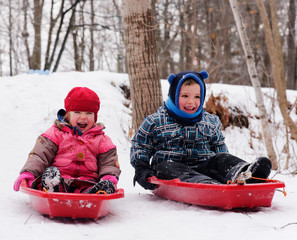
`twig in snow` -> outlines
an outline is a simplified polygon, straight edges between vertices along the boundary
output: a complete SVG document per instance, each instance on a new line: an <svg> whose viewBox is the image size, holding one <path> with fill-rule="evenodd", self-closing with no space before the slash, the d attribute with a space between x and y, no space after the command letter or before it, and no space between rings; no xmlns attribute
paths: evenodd
<svg viewBox="0 0 297 240"><path fill-rule="evenodd" d="M24 224L25 225L26 225L28 221L32 216L32 213L27 219Z"/></svg>
<svg viewBox="0 0 297 240"><path fill-rule="evenodd" d="M294 223L289 223L279 228L282 229L283 229L288 226L295 224L297 224L297 222L292 222Z"/></svg>

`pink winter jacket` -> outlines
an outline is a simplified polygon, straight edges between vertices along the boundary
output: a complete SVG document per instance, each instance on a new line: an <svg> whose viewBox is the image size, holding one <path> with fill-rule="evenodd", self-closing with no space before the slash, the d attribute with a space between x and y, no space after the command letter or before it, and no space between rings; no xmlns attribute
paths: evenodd
<svg viewBox="0 0 297 240"><path fill-rule="evenodd" d="M50 128L37 139L36 144L23 168L20 172L31 172L36 177L40 176L48 166L54 166L58 167L63 178L71 179L90 180L98 181L103 175L113 175L118 178L120 174L116 150L116 146L112 142L110 138L103 133L103 126L96 126L86 132L81 136L74 135L71 129L65 126L60 126L54 125Z"/></svg>

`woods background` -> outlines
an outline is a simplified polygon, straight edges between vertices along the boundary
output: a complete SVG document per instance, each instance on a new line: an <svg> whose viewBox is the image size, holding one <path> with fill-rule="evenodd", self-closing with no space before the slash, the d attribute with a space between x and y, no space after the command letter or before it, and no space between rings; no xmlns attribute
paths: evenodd
<svg viewBox="0 0 297 240"><path fill-rule="evenodd" d="M0 76L10 76L37 71L41 74L60 71L90 71L105 70L110 72L129 73L130 85L126 93L130 100L132 111L131 137L146 116L154 112L163 103L160 79L166 79L169 74L189 70L207 70L211 76L206 83L222 83L236 85L253 85L256 95L263 136L261 140L265 145L267 153L273 164L273 169L278 169L280 164L272 141L271 130L279 127L266 112L261 87L275 88L276 97L270 100L274 103L277 102L282 114L284 130L286 129L286 145L289 146L291 141L297 141L297 125L290 116L291 111L297 111L297 98L294 103L287 100L286 89L297 90L296 51L296 0L279 1L272 0L100 0L0 0ZM206 110L219 116L224 126L234 125L234 118L242 126L248 128L248 116L243 116L238 109L235 113L230 107L222 108L219 99L211 95L206 105ZM289 167L289 147L286 147L287 161L285 168Z"/></svg>
<svg viewBox="0 0 297 240"><path fill-rule="evenodd" d="M0 0L0 76L15 75L27 72L31 69L37 69L55 71L67 71L71 70L84 71L104 70L116 72L127 72L126 55L124 44L124 30L121 4L120 0L15 0ZM153 24L149 28L154 31L156 38L158 59L161 78L166 78L169 74L192 68L197 58L197 70L205 69L211 74L210 82L250 85L244 54L238 36L231 8L228 0L152 0ZM241 10L255 58L261 86L273 87L269 58L264 38L264 29L257 5L256 0L237 1ZM294 0L276 1L278 11L279 29L283 45L282 49L285 65L287 89L297 89L296 76L296 57L295 34L296 8ZM268 9L267 1L263 1Z"/></svg>

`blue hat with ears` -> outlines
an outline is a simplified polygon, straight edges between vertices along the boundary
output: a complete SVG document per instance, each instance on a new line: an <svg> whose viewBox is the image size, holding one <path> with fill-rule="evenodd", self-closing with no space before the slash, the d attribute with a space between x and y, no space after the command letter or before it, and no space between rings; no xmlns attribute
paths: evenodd
<svg viewBox="0 0 297 240"><path fill-rule="evenodd" d="M168 96L169 96L168 100L165 102L165 106L175 115L176 115L180 118L185 119L197 119L197 118L201 119L203 114L203 106L205 98L206 92L206 88L204 80L208 78L209 77L208 73L204 70L200 72L192 71L187 71L181 72L175 75L176 74L170 74L168 78L168 81L170 84ZM179 95L181 87L185 80L187 80L188 79L192 79L196 81L199 85L201 90L201 98L200 105L196 113L190 114L180 110L179 105Z"/></svg>
<svg viewBox="0 0 297 240"><path fill-rule="evenodd" d="M204 103L205 95L205 90L206 90L205 86L204 79L207 79L209 76L207 72L207 71L204 70L200 72L201 73L194 71L187 71L181 72L175 75L176 74L170 74L168 78L168 82L170 83L169 93L168 94L172 101L178 106L178 98L180 90L180 88L183 82L187 79L191 78L197 81L201 88L204 92L204 98L202 99Z"/></svg>

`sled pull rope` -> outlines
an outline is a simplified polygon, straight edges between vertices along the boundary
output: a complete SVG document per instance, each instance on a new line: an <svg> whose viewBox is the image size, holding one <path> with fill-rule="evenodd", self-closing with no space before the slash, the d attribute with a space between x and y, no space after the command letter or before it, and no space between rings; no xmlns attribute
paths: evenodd
<svg viewBox="0 0 297 240"><path fill-rule="evenodd" d="M249 177L252 179L260 180L264 181L268 180L274 182L281 182L278 180L272 179L268 179L253 177ZM227 181L227 185L234 184L243 185L244 183L238 181L238 177L237 180L236 178L234 182L233 182L230 180ZM275 189L278 191L280 191L284 194L285 198L287 195L287 191L286 193L285 186L282 191L280 190Z"/></svg>
<svg viewBox="0 0 297 240"><path fill-rule="evenodd" d="M287 196L287 192L285 190L285 186L281 192L284 194L285 198ZM250 178L254 179L261 180L265 181L266 179L260 178L252 177ZM268 180L275 182L281 182L279 180L271 179L267 179ZM280 191L279 189L278 191Z"/></svg>
<svg viewBox="0 0 297 240"><path fill-rule="evenodd" d="M104 191L102 190L98 190L100 191L96 192L96 194L106 194L104 195L108 194Z"/></svg>
<svg viewBox="0 0 297 240"><path fill-rule="evenodd" d="M286 193L285 189L284 187L282 191L277 189L275 190L282 192L286 198L287 194L287 191Z"/></svg>
<svg viewBox="0 0 297 240"><path fill-rule="evenodd" d="M233 181L235 182L233 182L230 180L227 181L227 185L236 184L241 185L245 184L238 181L238 178Z"/></svg>
<svg viewBox="0 0 297 240"><path fill-rule="evenodd" d="M105 191L99 190L99 191L95 193L97 194L107 194ZM45 192L48 192L44 186L42 190Z"/></svg>

